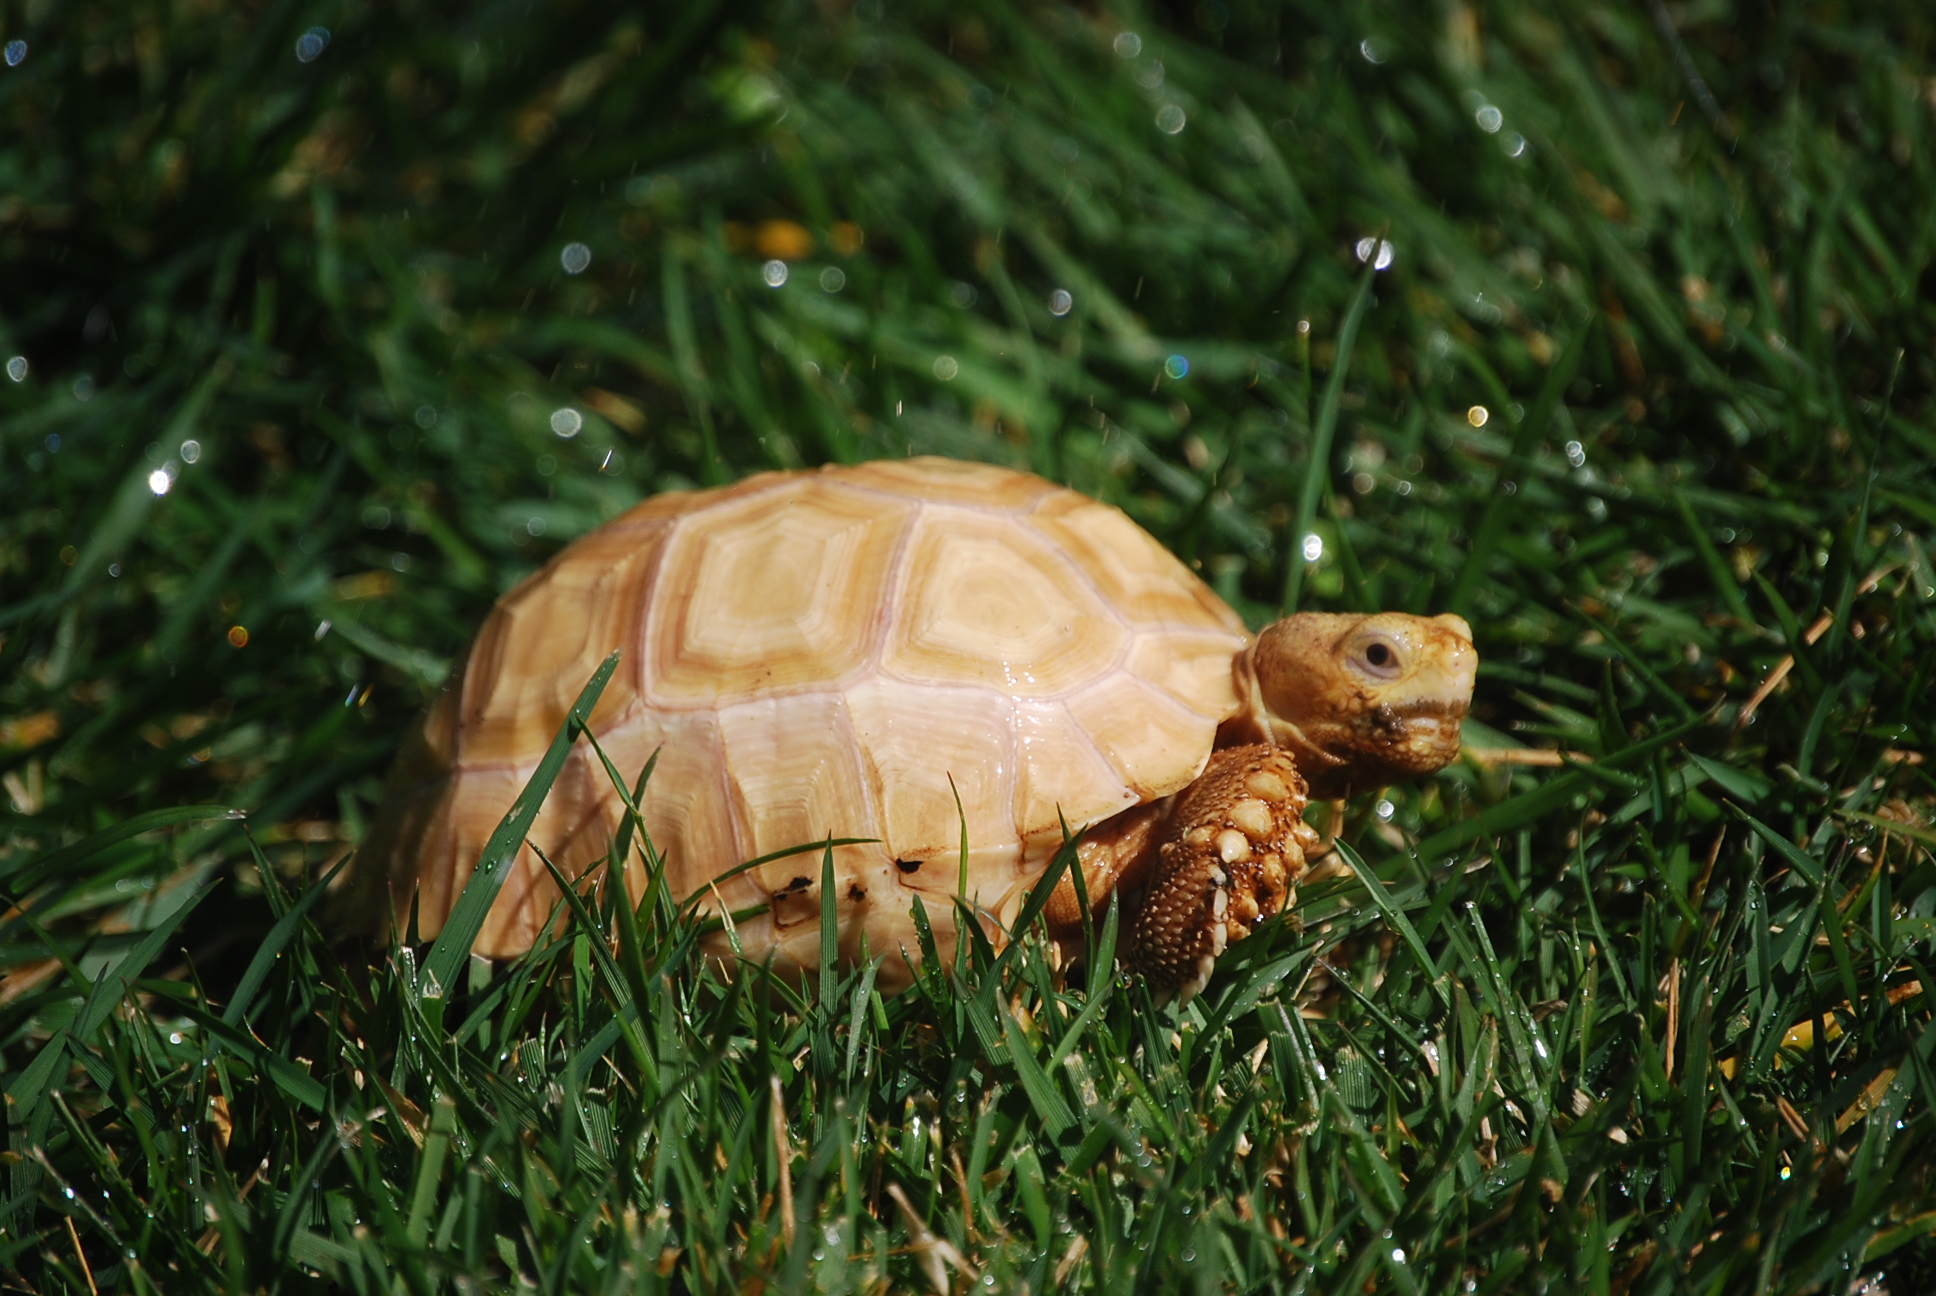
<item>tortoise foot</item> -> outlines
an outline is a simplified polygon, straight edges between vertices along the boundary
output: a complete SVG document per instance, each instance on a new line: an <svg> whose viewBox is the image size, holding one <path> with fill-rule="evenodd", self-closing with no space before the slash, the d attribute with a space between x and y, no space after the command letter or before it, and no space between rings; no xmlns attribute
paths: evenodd
<svg viewBox="0 0 1936 1296"><path fill-rule="evenodd" d="M1203 775L1177 796L1151 883L1134 923L1130 965L1145 974L1159 995L1176 994L1186 1003L1206 986L1217 959L1229 945L1293 903L1296 885L1318 845L1317 835L1303 820L1308 791L1291 755L1281 748L1259 744L1214 751Z"/></svg>

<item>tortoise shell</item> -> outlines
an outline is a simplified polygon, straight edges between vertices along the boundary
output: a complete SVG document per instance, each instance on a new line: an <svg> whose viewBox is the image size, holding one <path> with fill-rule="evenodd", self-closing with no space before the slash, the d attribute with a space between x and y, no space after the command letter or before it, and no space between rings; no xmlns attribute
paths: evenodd
<svg viewBox="0 0 1936 1296"><path fill-rule="evenodd" d="M909 909L920 894L944 948L950 945L965 820L968 897L1007 916L1071 831L1183 788L1205 767L1220 723L1240 707L1232 664L1249 640L1240 619L1177 559L1118 510L1025 473L930 457L753 477L727 488L659 495L579 540L502 598L402 756L359 865L401 920L416 896L419 935L439 931L494 829L530 776L586 680L615 648L622 661L592 715L591 730L627 778L660 753L641 810L676 896L703 890L743 861L835 836L877 840L834 849L843 955L916 948ZM717 884L708 906L765 910L736 924L746 956L804 969L818 964L820 854L775 860ZM595 753L579 742L528 837L571 877L605 857L624 809ZM500 957L529 949L555 911L556 888L527 843L473 948ZM635 851L627 886L638 895L644 875Z"/></svg>

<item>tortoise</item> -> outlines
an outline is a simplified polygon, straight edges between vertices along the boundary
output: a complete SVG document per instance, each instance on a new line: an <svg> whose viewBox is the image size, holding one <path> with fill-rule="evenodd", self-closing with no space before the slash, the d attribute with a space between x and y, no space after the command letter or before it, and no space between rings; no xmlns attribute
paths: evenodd
<svg viewBox="0 0 1936 1296"><path fill-rule="evenodd" d="M757 475L725 488L658 495L577 541L503 597L399 757L357 863L362 912L379 924L401 921L414 903L420 937L440 930L489 836L532 772L586 680L614 648L623 656L588 725L621 771L659 755L640 810L674 892L735 913L742 953L797 976L819 964L819 852L777 859L722 879L741 862L832 837L873 839L832 848L841 955L886 954L882 984L906 985L917 948L910 902L920 895L943 955L953 948L964 831L966 897L994 922L1008 924L1071 830L1092 906L1123 890L1126 960L1163 993L1197 993L1225 946L1289 904L1318 840L1302 816L1310 796L1337 797L1436 769L1455 756L1477 664L1467 623L1455 616L1296 614L1250 636L1240 618L1182 563L1120 511L1027 473L933 457ZM473 948L495 958L526 951L557 915L556 890L531 843L572 877L605 858L624 810L599 759L580 742L556 782ZM1045 911L1058 940L1080 939L1083 914L1067 875ZM627 865L627 889L640 895L645 867Z"/></svg>

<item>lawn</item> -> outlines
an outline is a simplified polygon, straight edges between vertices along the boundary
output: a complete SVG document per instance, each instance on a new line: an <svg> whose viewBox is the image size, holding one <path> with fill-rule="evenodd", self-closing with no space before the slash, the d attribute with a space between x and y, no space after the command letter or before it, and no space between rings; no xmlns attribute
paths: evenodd
<svg viewBox="0 0 1936 1296"><path fill-rule="evenodd" d="M1936 272L1936 22L1924 2L1213 0L1171 6L698 0L615 13L600 5L258 0L34 0L0 13L0 1075L0 1289L37 1292L1199 1291L1713 1293L1936 1289L1936 978ZM830 957L804 988L708 969L679 896L593 891L528 958L492 965L451 942L372 949L347 938L336 866L366 831L392 754L495 598L574 538L647 496L778 467L940 452L1028 468L1124 508L1259 626L1287 607L1462 612L1483 656L1466 756L1436 777L1345 804L1336 857L1291 918L1238 945L1189 1007L1157 1007L1136 977L1059 977L1035 932L935 961L898 997Z"/></svg>

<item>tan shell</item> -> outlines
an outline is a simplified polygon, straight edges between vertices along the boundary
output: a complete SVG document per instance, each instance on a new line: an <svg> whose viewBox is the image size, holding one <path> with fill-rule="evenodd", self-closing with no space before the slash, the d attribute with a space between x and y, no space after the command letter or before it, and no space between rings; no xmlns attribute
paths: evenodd
<svg viewBox="0 0 1936 1296"><path fill-rule="evenodd" d="M966 817L969 896L996 914L1010 913L1061 840L1063 821L1073 830L1186 786L1205 766L1219 722L1238 709L1231 664L1248 641L1240 620L1193 574L1119 511L1021 472L931 458L754 477L726 489L658 496L577 542L503 598L403 757L361 863L365 879L387 878L399 917L418 891L420 935L439 930L491 833L527 780L586 680L614 648L624 655L593 716L593 732L628 779L661 752L642 809L676 895L696 892L742 861L831 836L879 839L835 850L844 954L916 948L909 906L918 892L947 947ZM716 886L728 909L769 908L737 925L747 955L806 968L818 964L819 853L775 861ZM579 743L529 836L571 877L604 857L623 810L589 745ZM501 957L530 947L557 899L543 866L526 847L477 941L477 952ZM627 882L636 896L643 878L636 852Z"/></svg>

